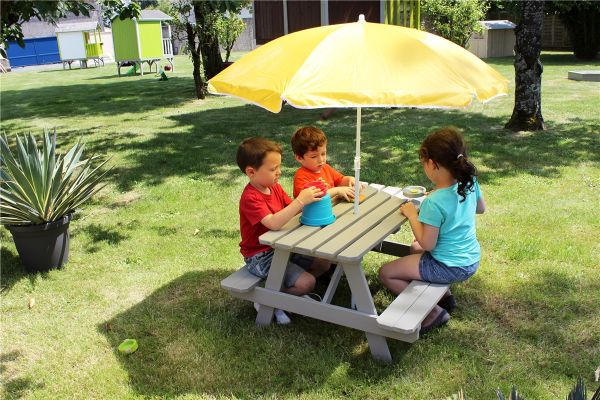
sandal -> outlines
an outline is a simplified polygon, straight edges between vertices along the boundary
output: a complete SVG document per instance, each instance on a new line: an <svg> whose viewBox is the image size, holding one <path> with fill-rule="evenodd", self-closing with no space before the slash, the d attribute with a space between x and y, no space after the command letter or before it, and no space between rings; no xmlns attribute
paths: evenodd
<svg viewBox="0 0 600 400"><path fill-rule="evenodd" d="M456 302L455 298L452 294L450 295L445 297L440 300L437 305L444 309L445 310L450 314L455 310L456 306Z"/></svg>
<svg viewBox="0 0 600 400"><path fill-rule="evenodd" d="M443 309L433 322L430 325L426 326L422 326L419 332L421 336L422 335L423 335L435 328L441 326L445 324L450 320L450 316L447 311Z"/></svg>

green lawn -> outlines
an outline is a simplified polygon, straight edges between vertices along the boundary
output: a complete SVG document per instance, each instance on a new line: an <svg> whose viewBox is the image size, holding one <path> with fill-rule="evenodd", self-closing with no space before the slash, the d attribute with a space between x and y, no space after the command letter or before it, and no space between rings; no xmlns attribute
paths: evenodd
<svg viewBox="0 0 600 400"><path fill-rule="evenodd" d="M478 217L478 234L483 252L480 270L472 279L453 288L460 306L448 325L411 345L388 339L395 364L382 366L372 360L363 333L294 315L291 326L256 329L252 305L228 296L218 282L243 264L239 252L238 199L246 180L234 163L237 144L245 137L261 134L284 144L284 188L291 193L291 178L296 166L288 145L292 132L301 125L315 124L327 132L331 165L349 174L353 164L355 111L339 110L326 122L318 122L319 110L298 110L287 107L278 115L230 98L208 96L206 100L195 100L190 61L178 56L175 71L165 83L153 76L117 78L114 64L99 68L3 74L0 78L2 127L9 135L55 127L62 150L82 135L89 151L113 157L109 185L79 212L71 225L71 256L63 270L37 275L24 274L8 230L0 229L2 266L0 367L3 398L59 399L268 398L444 399L463 388L470 399L493 399L496 387L506 392L515 384L527 399L563 399L580 375L590 391L599 385L593 382L594 371L600 364L600 211L600 83L567 81L567 70L600 68L600 64L578 63L568 54L544 54L543 111L548 131L516 134L501 128L512 112L513 94L464 111L364 109L362 179L389 185L428 184L415 154L420 142L432 129L451 124L463 128L477 166L489 211ZM366 257L365 271L380 310L393 298L377 281L377 269L389 257L375 253ZM122 356L115 349L124 338L137 338L140 348L134 355ZM512 58L490 61L514 85ZM348 287L342 285L336 303L348 302ZM407 226L397 236L402 242L411 239ZM28 309L28 299L35 298L35 307Z"/></svg>

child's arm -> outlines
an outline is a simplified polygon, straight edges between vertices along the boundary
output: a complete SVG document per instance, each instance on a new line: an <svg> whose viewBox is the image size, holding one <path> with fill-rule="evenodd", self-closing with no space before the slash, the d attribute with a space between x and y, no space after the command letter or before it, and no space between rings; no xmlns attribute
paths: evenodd
<svg viewBox="0 0 600 400"><path fill-rule="evenodd" d="M350 186L340 186L332 188L331 188L327 191L333 199L335 197L339 197L343 198L347 201L349 201L354 198L354 191L355 193L354 187Z"/></svg>
<svg viewBox="0 0 600 400"><path fill-rule="evenodd" d="M263 225L271 230L279 230L293 217L301 211L304 206L313 202L322 200L318 196L322 193L317 187L311 187L301 191L299 195L286 207L274 214L270 214L264 217L261 221Z"/></svg>
<svg viewBox="0 0 600 400"><path fill-rule="evenodd" d="M439 233L439 228L423 223L418 220L418 213L416 208L413 203L409 201L403 204L400 208L400 212L407 217L416 240L423 249L423 250L430 251L436 246Z"/></svg>
<svg viewBox="0 0 600 400"><path fill-rule="evenodd" d="M344 176L338 186L354 186L355 182L355 178L351 176Z"/></svg>
<svg viewBox="0 0 600 400"><path fill-rule="evenodd" d="M485 202L483 196L482 196L477 199L476 214L482 214L485 212L486 208Z"/></svg>

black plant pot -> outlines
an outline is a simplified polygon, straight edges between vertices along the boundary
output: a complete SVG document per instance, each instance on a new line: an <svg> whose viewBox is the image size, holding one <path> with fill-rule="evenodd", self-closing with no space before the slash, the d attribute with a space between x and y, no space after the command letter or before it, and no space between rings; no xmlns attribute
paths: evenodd
<svg viewBox="0 0 600 400"><path fill-rule="evenodd" d="M32 272L47 271L54 268L59 268L68 261L69 249L69 234L68 230L69 224L72 218L72 214L68 214L60 219L52 222L41 224L20 226L16 225L5 226L11 233L21 260L27 272Z"/></svg>

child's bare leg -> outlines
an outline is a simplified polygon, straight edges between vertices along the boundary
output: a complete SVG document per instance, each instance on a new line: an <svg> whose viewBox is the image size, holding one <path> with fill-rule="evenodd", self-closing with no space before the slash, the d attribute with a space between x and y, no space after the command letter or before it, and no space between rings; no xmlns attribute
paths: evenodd
<svg viewBox="0 0 600 400"><path fill-rule="evenodd" d="M300 296L310 293L313 289L315 285L316 279L313 275L307 272L303 272L294 283L294 285L283 290L285 292L293 295Z"/></svg>
<svg viewBox="0 0 600 400"><path fill-rule="evenodd" d="M314 259L308 272L314 276L314 277L318 277L320 276L329 270L331 266L331 262L329 260L318 258L314 258Z"/></svg>
<svg viewBox="0 0 600 400"><path fill-rule="evenodd" d="M379 271L379 277L382 284L395 294L400 294L409 284L413 280L421 280L419 269L419 262L421 257L420 253L403 257L389 263L384 264ZM437 318L442 311L442 308L436 305L423 321L421 326L428 326Z"/></svg>
<svg viewBox="0 0 600 400"><path fill-rule="evenodd" d="M420 280L421 278L419 271L419 261L421 257L421 254L415 254L400 258L391 262L384 264L379 271L379 277L382 284L395 294L401 293L408 285L413 280Z"/></svg>

